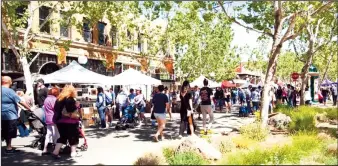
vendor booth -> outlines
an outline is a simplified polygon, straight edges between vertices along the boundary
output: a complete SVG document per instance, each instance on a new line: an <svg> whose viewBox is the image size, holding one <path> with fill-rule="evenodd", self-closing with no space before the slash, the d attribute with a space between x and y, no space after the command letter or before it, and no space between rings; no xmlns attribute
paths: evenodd
<svg viewBox="0 0 338 166"><path fill-rule="evenodd" d="M203 83L204 79L207 79L208 81L208 84L210 88L212 88L221 87L221 83L218 83L209 79L206 78L205 76L201 75L201 76L197 78L197 79L190 83L191 88L192 87L196 86L200 87L200 88L204 86Z"/></svg>

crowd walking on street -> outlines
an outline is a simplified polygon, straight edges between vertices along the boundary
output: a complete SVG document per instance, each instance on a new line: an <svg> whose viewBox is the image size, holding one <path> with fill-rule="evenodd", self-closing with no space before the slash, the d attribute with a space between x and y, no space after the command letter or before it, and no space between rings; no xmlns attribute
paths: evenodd
<svg viewBox="0 0 338 166"><path fill-rule="evenodd" d="M168 120L172 121L172 112L178 109L180 115L179 124L179 132L177 137L180 139L186 135L196 137L196 130L201 127L201 134L208 135L212 133L212 128L214 121L214 111L223 112L224 108L226 114L232 113L233 108L239 107L239 116L246 117L260 111L263 87L257 86L253 87L252 85L243 88L231 87L217 87L213 93L213 88L210 88L208 80L204 79L202 88L197 86L191 87L189 81L184 81L178 92L173 88L168 88L161 85L155 87L152 93L150 102L147 102L140 87L130 88L127 94L127 89L123 88L119 89L116 96L112 88L97 87L97 95L95 101L95 106L99 117L97 123L102 130L109 128L113 125L113 119L118 119L116 126L123 125L127 126L132 123L136 124L140 127L147 126L147 119L145 115L147 107L150 107L151 113L151 117L157 125L157 129L153 136L153 141L158 142L165 139L164 131L169 130L166 125ZM29 131L29 129L21 129L24 124L24 117L34 114L31 108L42 110L44 115L41 119L45 124L46 132L41 147L41 155L50 155L55 159L61 159L60 152L65 146L70 148L70 157L80 157L81 153L76 150L79 144L79 139L84 138L86 147L88 146L85 138L85 134L82 125L82 106L77 99L77 93L76 88L72 85L65 85L61 88L55 85L48 88L44 85L44 81L41 79L37 81L35 101L37 107L35 108L31 98L20 91L15 92L11 87L12 82L11 78L7 76L3 76L1 80L2 86L2 117L1 124L2 140L6 140L6 155L18 152L11 144L12 139L17 138L17 131L19 128L20 136L28 136L21 131ZM289 84L285 86L278 85L269 89L270 112L278 104L283 104L293 107L297 107L300 96L300 90ZM319 101L325 105L330 96L332 96L333 104L336 107L337 93L337 87L334 85L329 88L323 87L317 92ZM307 105L311 105L312 99L309 87L305 87L304 100ZM195 120L202 120L202 126L196 126ZM53 151L49 152L48 147L49 144L53 145ZM35 127L29 123L30 130Z"/></svg>

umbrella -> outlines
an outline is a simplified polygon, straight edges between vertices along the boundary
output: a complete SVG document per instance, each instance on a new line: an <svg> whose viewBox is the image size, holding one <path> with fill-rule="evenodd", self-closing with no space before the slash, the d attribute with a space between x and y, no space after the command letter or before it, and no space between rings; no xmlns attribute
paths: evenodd
<svg viewBox="0 0 338 166"><path fill-rule="evenodd" d="M225 80L223 81L221 86L224 88L227 88L236 87L236 84L231 83L230 81Z"/></svg>
<svg viewBox="0 0 338 166"><path fill-rule="evenodd" d="M333 82L327 79L326 79L322 82L321 86L330 86Z"/></svg>

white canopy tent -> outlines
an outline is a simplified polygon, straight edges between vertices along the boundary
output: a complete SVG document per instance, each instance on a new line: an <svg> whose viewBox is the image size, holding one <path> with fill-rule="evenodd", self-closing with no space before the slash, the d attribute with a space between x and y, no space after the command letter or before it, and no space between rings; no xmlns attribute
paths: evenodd
<svg viewBox="0 0 338 166"><path fill-rule="evenodd" d="M163 84L162 83L160 80L153 78L142 73L134 69L130 68L122 73L108 79L108 82L105 83L108 85L122 85L124 90L132 88L134 89L137 88L141 88L143 95L144 93L147 100L151 99L150 98L151 90L152 89L147 87L149 86L154 86Z"/></svg>
<svg viewBox="0 0 338 166"><path fill-rule="evenodd" d="M197 79L190 83L191 88L192 87L196 86L201 87L205 86L203 84L204 79L207 79L208 81L208 83L209 87L213 88L217 87L221 87L221 83L218 83L209 79L208 80L205 76L201 75L201 76L197 78Z"/></svg>
<svg viewBox="0 0 338 166"><path fill-rule="evenodd" d="M247 84L243 84L243 85L239 87L242 88L248 88L250 86L255 88L258 87L257 85L249 83L245 83Z"/></svg>
<svg viewBox="0 0 338 166"><path fill-rule="evenodd" d="M240 79L233 79L232 81L236 84L244 84L248 83L248 81Z"/></svg>
<svg viewBox="0 0 338 166"><path fill-rule="evenodd" d="M69 65L61 69L50 74L46 75L42 77L45 83L75 83L94 84L102 84L107 81L109 77L96 73L85 68L80 65L75 61L72 61Z"/></svg>
<svg viewBox="0 0 338 166"><path fill-rule="evenodd" d="M108 85L160 85L161 83L161 81L159 80L146 75L134 69L130 68L122 73L108 79L108 82L105 83Z"/></svg>

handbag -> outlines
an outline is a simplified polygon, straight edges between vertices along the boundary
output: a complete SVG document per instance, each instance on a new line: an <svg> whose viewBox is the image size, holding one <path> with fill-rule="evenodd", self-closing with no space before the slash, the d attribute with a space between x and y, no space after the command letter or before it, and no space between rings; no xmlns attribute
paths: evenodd
<svg viewBox="0 0 338 166"><path fill-rule="evenodd" d="M154 119L152 120L156 119L154 113L154 111L152 111L151 115L151 119Z"/></svg>
<svg viewBox="0 0 338 166"><path fill-rule="evenodd" d="M76 110L72 112L68 112L65 107L64 107L62 111L62 115L66 117L68 117L74 119L80 119L80 114L78 110Z"/></svg>

